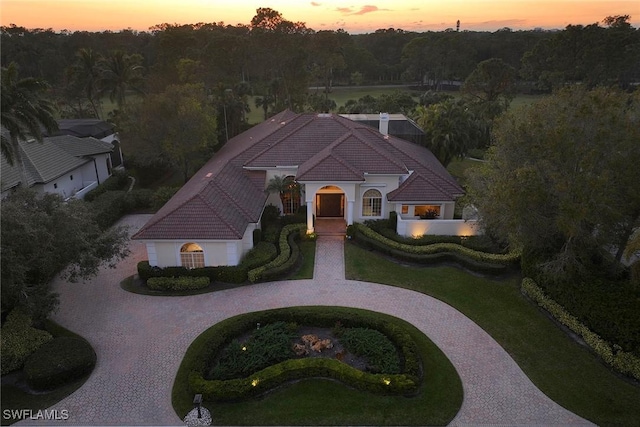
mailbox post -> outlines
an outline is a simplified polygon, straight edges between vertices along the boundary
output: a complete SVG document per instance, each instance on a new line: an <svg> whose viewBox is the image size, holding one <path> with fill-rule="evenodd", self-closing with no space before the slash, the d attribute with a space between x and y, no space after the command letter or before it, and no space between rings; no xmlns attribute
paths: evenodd
<svg viewBox="0 0 640 427"><path fill-rule="evenodd" d="M193 401L194 405L196 406L198 415L197 416L199 419L202 418L201 414L202 394L196 394Z"/></svg>

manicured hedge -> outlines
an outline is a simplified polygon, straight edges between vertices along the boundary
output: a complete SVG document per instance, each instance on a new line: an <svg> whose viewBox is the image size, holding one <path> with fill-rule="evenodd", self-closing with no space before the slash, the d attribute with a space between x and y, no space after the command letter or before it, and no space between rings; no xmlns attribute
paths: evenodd
<svg viewBox="0 0 640 427"><path fill-rule="evenodd" d="M147 286L153 290L160 290L164 291L168 290L175 291L201 289L207 287L210 283L210 279L207 277L195 277L183 276L181 277L152 277L147 280Z"/></svg>
<svg viewBox="0 0 640 427"><path fill-rule="evenodd" d="M610 344L588 328L556 302L544 294L544 293L531 278L526 278L522 280L521 288L523 293L548 312L559 322L580 336L591 349L609 365L618 371L634 378L640 381L640 358L628 352L624 352L615 345Z"/></svg>
<svg viewBox="0 0 640 427"><path fill-rule="evenodd" d="M91 346L83 339L71 337L58 337L44 344L28 358L24 366L25 377L30 387L41 390L48 390L72 381L83 376L92 370L96 362L96 355Z"/></svg>
<svg viewBox="0 0 640 427"><path fill-rule="evenodd" d="M251 270L268 263L275 259L278 253L276 247L273 243L265 242L259 242L244 256L240 264L248 270ZM258 228L254 231L260 231Z"/></svg>
<svg viewBox="0 0 640 427"><path fill-rule="evenodd" d="M222 381L218 380L205 380L195 372L191 373L189 380L194 393L201 393L205 401L231 401L249 398L261 394L287 382L299 379L318 377L334 379L357 389L377 394L400 395L410 395L416 393L419 385L414 380L403 374L373 374L361 371L337 360L325 358L305 358L301 359L291 359L269 367L246 378Z"/></svg>
<svg viewBox="0 0 640 427"><path fill-rule="evenodd" d="M208 267L189 269L182 267L167 267L163 268L150 266L148 261L140 261L137 266L138 276L146 283L150 278L157 277L208 277L211 283L217 281L228 283L242 283L246 281L247 277L247 269L242 266L228 266Z"/></svg>
<svg viewBox="0 0 640 427"><path fill-rule="evenodd" d="M85 195L84 200L88 202L92 202L98 197L106 192L115 191L126 190L126 189L130 182L127 173L123 171L114 171L111 177L107 178L104 182L100 184L94 189L90 191Z"/></svg>
<svg viewBox="0 0 640 427"><path fill-rule="evenodd" d="M32 322L31 318L21 308L15 308L9 314L4 324L1 329L0 340L0 355L1 373L2 375L21 368L29 356L44 344L53 339L52 335L46 331L31 327Z"/></svg>
<svg viewBox="0 0 640 427"><path fill-rule="evenodd" d="M422 363L419 357L417 346L407 331L393 323L381 321L377 316L351 312L347 309L340 309L340 314L328 313L320 307L299 307L246 314L225 321L215 326L216 332L203 347L202 353L197 358L197 364L191 367L192 371L189 377L189 383L193 393L202 393L205 400L215 401L244 399L259 394L285 382L301 378L324 377L339 380L350 386L375 393L409 395L416 392L422 380ZM205 380L204 374L208 369L208 361L215 360L216 355L235 338L254 328L257 322L265 325L279 321L324 327L334 327L338 321L343 328L370 328L379 331L389 338L401 355L402 367L400 374L392 375L366 373L353 368L336 360L315 358L292 359L270 367L244 378L224 381L216 380ZM385 379L389 380L389 384L385 384Z"/></svg>
<svg viewBox="0 0 640 427"><path fill-rule="evenodd" d="M390 248L396 250L410 254L423 255L430 255L442 253L452 253L457 255L466 257L473 261L484 263L504 265L506 266L515 264L520 261L520 252L513 252L505 254L496 254L477 251L458 244L448 243L439 243L419 246L415 245L402 244L381 235L370 228L362 224L355 224L359 234L381 243Z"/></svg>
<svg viewBox="0 0 640 427"><path fill-rule="evenodd" d="M299 249L295 243L290 244L289 236L295 233L299 234L301 230L306 228L306 224L289 224L282 228L279 239L279 255L272 261L262 266L253 269L248 272L248 279L252 282L274 278L287 272L294 267L300 254Z"/></svg>

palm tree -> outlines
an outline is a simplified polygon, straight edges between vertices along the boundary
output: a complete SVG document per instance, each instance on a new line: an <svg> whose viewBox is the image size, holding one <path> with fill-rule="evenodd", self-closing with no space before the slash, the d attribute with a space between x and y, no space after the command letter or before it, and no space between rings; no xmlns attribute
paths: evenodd
<svg viewBox="0 0 640 427"><path fill-rule="evenodd" d="M45 81L33 78L27 78L19 79L17 65L13 62L7 67L1 67L1 86L0 90L1 104L0 109L1 125L6 129L8 136L3 132L1 139L1 153L12 167L16 163L20 169L21 179L20 186L28 187L28 176L18 141L32 138L41 143L43 139L43 128L51 133L58 129L58 125L53 116L53 105L42 96L49 87Z"/></svg>
<svg viewBox="0 0 640 427"><path fill-rule="evenodd" d="M139 54L129 55L120 50L112 51L109 56L100 61L100 77L99 82L100 88L100 94L109 94L110 100L117 103L118 109L122 109L125 104L126 92L132 90L139 93L143 93L141 86L143 80L141 75L143 68L140 64L142 58Z"/></svg>
<svg viewBox="0 0 640 427"><path fill-rule="evenodd" d="M72 78L81 86L86 98L89 102L96 118L100 117L98 106L99 106L98 91L98 83L100 79L100 74L99 65L102 60L100 56L90 48L81 48L76 54L77 59L70 70Z"/></svg>
<svg viewBox="0 0 640 427"><path fill-rule="evenodd" d="M277 175L270 179L265 190L266 193L276 193L279 195L282 205L282 210L283 214L290 214L295 213L295 208L299 206L299 202L290 202L293 200L300 198L300 185L294 181L292 177L284 176L286 175L278 176Z"/></svg>
<svg viewBox="0 0 640 427"><path fill-rule="evenodd" d="M415 117L416 122L425 133L426 146L446 168L455 157L463 158L469 149L474 147L477 142L479 130L476 121L471 113L465 105L451 100L446 101L425 107L421 106L417 107Z"/></svg>

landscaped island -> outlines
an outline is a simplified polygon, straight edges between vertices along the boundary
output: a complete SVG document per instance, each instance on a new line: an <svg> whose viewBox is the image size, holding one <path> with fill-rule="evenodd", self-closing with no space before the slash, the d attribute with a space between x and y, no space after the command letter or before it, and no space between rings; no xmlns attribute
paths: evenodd
<svg viewBox="0 0 640 427"><path fill-rule="evenodd" d="M205 405L215 403L214 409L219 411L220 405L240 405L244 402L256 402L266 394L281 393L306 381L312 381L322 391L327 385L327 379L354 396L359 396L362 406L379 396L388 403L390 399L414 407L415 423L445 423L457 413L462 400L460 380L450 362L429 339L404 321L386 315L360 310L337 307L296 307L248 314L228 319L210 328L198 337L187 351L174 384L173 401L176 410L181 417L192 407L193 394L202 394ZM331 399L336 396L319 396L310 391L306 405L313 407L316 399ZM362 407L356 406L349 415L363 414ZM380 418L361 420L367 423L381 423ZM311 418L302 418L306 424L312 418L325 423L315 415Z"/></svg>

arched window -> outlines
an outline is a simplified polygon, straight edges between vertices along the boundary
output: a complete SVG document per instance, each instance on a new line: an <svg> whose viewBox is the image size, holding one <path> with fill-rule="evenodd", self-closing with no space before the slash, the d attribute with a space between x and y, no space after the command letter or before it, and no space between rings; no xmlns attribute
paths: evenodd
<svg viewBox="0 0 640 427"><path fill-rule="evenodd" d="M204 259L204 253L202 248L198 244L192 243L187 243L181 247L180 251L181 265L186 268L200 268L205 266Z"/></svg>
<svg viewBox="0 0 640 427"><path fill-rule="evenodd" d="M287 176L284 180L284 188L281 194L281 198L283 206L283 214L285 215L292 214L296 213L300 206L300 201L301 197L300 190L300 185L296 183L293 176Z"/></svg>
<svg viewBox="0 0 640 427"><path fill-rule="evenodd" d="M373 189L369 189L363 194L362 215L363 217L370 216L378 217L382 215L382 196L379 190Z"/></svg>

